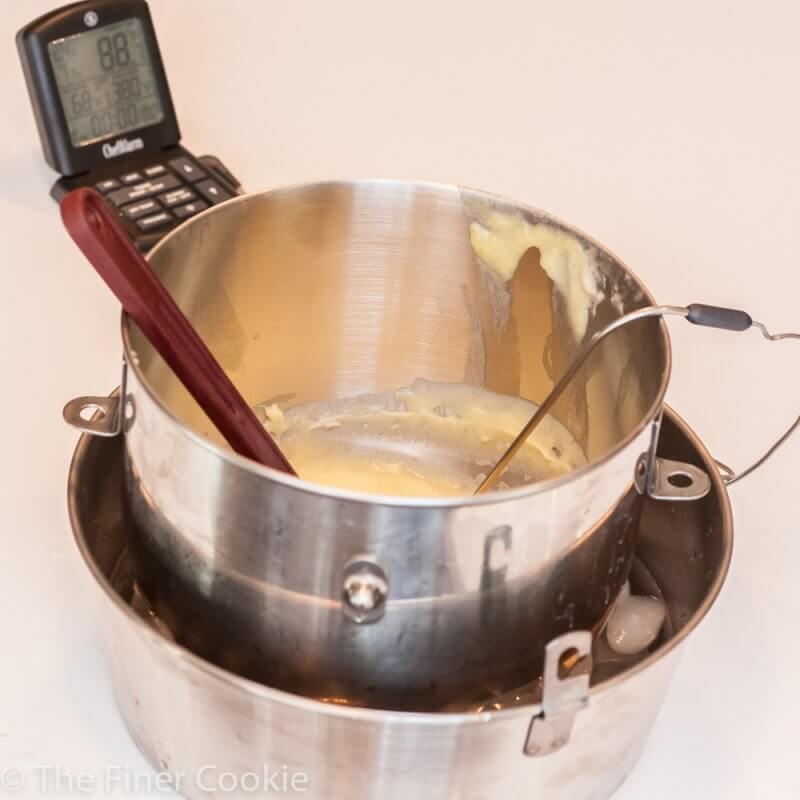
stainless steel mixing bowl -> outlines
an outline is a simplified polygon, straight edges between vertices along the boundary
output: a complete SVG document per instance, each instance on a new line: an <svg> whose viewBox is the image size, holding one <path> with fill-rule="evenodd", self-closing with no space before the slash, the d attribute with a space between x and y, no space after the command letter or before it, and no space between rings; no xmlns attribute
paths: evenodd
<svg viewBox="0 0 800 800"><path fill-rule="evenodd" d="M644 320L612 335L600 347L553 412L581 444L591 463L565 476L484 496L425 500L365 495L321 487L258 466L227 450L205 417L131 322L122 318L126 369L124 428L128 466L127 495L145 536L198 612L213 616L252 647L279 687L304 693L311 686L331 696L360 694L360 702L377 707L421 708L427 697L478 697L519 684L520 677L541 671L545 644L566 631L597 627L627 576L633 552L639 496L632 486L637 458L651 447L651 425L660 413L671 362L666 328L660 321ZM481 265L470 244L470 223L497 212L561 231L596 261L605 297L590 316L587 336L632 309L652 302L644 287L612 254L579 232L539 211L484 193L446 185L381 181L308 184L244 197L214 208L172 233L150 254L151 264L250 403L290 394L294 404L395 389L421 377L440 382L463 382L541 402L579 346L564 298L541 267L537 249L526 252L512 280L503 285ZM99 427L116 421L112 412Z"/></svg>
<svg viewBox="0 0 800 800"><path fill-rule="evenodd" d="M77 543L96 582L117 700L130 732L156 770L181 776L176 782L181 793L190 798L254 797L253 785L269 796L302 796L314 800L377 798L381 800L493 800L512 796L553 800L604 800L616 789L638 760L687 640L713 604L725 579L732 551L732 523L728 497L711 458L696 437L673 413L667 410L660 447L662 455L695 463L711 474L711 493L695 503L671 505L645 499L635 562L653 583L640 591L660 590L668 606L667 623L656 647L643 661L600 675L595 668L591 690L584 685L560 701L479 713L404 713L337 706L282 692L245 679L198 657L190 647L231 669L238 669L243 655L224 633L217 636L181 602L168 585L156 583L153 595L135 588L150 581L132 555L137 545L134 522L121 506L124 476L123 449L119 442L82 437L70 471L70 513ZM572 721L561 750L537 757L528 754L531 737L564 717ZM295 779L295 791L266 786L266 780L277 775ZM327 677L320 672L320 688L323 692Z"/></svg>

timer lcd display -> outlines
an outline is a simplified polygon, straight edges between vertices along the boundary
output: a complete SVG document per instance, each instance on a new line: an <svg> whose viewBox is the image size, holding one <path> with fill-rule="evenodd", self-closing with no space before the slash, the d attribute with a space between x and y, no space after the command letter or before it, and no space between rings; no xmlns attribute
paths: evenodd
<svg viewBox="0 0 800 800"><path fill-rule="evenodd" d="M48 43L48 51L73 146L77 147L160 122L164 119L164 110L158 92L142 24L139 19L132 18Z"/></svg>

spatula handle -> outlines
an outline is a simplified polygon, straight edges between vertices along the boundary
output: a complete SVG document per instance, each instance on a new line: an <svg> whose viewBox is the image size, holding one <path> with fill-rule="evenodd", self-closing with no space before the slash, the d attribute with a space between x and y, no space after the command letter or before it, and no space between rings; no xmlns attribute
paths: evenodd
<svg viewBox="0 0 800 800"><path fill-rule="evenodd" d="M262 464L295 475L295 471L258 419L128 236L123 226L101 195L92 189L80 188L65 196L60 206L63 223L76 244L119 300L124 308L235 451Z"/></svg>

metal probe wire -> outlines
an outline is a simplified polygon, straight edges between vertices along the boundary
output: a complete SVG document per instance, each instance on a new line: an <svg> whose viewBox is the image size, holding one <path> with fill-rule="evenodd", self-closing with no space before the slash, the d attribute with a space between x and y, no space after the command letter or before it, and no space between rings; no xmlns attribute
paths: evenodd
<svg viewBox="0 0 800 800"><path fill-rule="evenodd" d="M800 333L790 332L771 334L765 324L752 319L744 312L694 304L690 307L674 306L648 306L622 316L594 334L583 347L540 406L506 450L475 491L476 495L485 493L494 487L511 461L534 430L538 426L561 395L563 391L597 345L607 336L621 327L638 320L660 316L682 316L695 324L726 328L733 330L746 330L751 327L757 328L768 341L777 341L800 338ZM769 460L800 426L800 415L781 436L759 459L738 474L724 463L717 462L726 485L731 485L749 475ZM738 316L738 322L732 326L703 316L704 310L733 316L735 323Z"/></svg>
<svg viewBox="0 0 800 800"><path fill-rule="evenodd" d="M725 479L725 484L729 486L749 475L765 463L789 438L800 426L800 415L772 446L754 463L739 473L735 473L726 466L730 473ZM772 341L778 341L792 339L800 339L800 333L788 332L777 334L771 334L765 324L758 321L753 320L752 325L760 330L765 339Z"/></svg>
<svg viewBox="0 0 800 800"><path fill-rule="evenodd" d="M506 468L536 427L540 424L576 373L585 362L593 350L603 339L616 330L632 322L653 317L670 315L687 317L690 309L680 306L648 306L620 317L601 330L595 333L581 349L568 368L529 420L476 489L475 494L482 494L492 489L504 472Z"/></svg>

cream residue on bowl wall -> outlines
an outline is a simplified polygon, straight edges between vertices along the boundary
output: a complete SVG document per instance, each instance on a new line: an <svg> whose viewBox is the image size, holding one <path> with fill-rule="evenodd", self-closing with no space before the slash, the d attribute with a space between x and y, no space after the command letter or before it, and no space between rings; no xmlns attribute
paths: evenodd
<svg viewBox="0 0 800 800"><path fill-rule="evenodd" d="M304 404L284 410L273 404L261 404L265 425L302 478L320 484L373 493L404 496L460 496L472 494L482 478L534 412L537 406L520 398L497 394L473 385L437 383L418 379L411 386L380 394L359 395L329 403ZM549 415L516 457L506 474L503 486L510 487L558 476L586 464L586 456L565 427Z"/></svg>
<svg viewBox="0 0 800 800"><path fill-rule="evenodd" d="M553 282L556 289L565 301L569 323L576 340L580 342L586 333L590 313L604 296L600 286L600 278L594 256L574 235L543 223L532 224L517 214L511 215L492 210L480 221L470 223L470 242L481 263L503 281L510 282L525 252L532 247L539 250L541 267Z"/></svg>

